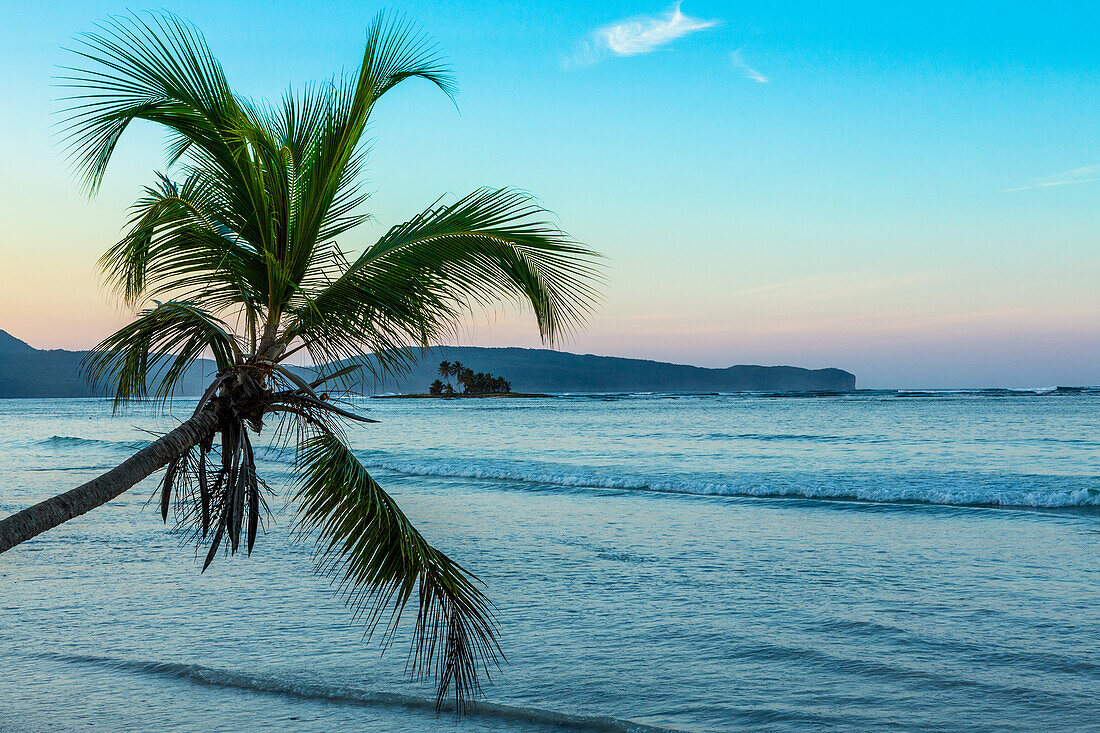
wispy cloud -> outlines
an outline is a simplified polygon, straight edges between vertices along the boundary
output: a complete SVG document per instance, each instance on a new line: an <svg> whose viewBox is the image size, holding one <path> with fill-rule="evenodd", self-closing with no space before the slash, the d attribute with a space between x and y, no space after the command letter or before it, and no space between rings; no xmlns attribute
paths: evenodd
<svg viewBox="0 0 1100 733"><path fill-rule="evenodd" d="M740 49L733 51L731 57L734 67L740 70L745 77L756 82L763 83L769 83L770 79L760 72L748 65L742 58Z"/></svg>
<svg viewBox="0 0 1100 733"><path fill-rule="evenodd" d="M1068 185L1092 182L1100 179L1100 164L1081 167L1043 178L1026 185L1004 189L1005 192L1012 192Z"/></svg>
<svg viewBox="0 0 1100 733"><path fill-rule="evenodd" d="M694 18L683 13L681 9L681 3L677 2L665 13L653 16L638 16L608 25L594 31L573 56L566 61L566 66L594 64L609 54L624 57L649 53L681 37L716 26L719 21Z"/></svg>

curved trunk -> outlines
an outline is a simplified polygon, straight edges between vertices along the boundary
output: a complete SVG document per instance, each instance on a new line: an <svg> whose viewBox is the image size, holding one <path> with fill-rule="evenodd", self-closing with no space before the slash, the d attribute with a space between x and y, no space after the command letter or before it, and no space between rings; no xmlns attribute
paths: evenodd
<svg viewBox="0 0 1100 733"><path fill-rule="evenodd" d="M141 450L112 470L80 486L0 520L0 553L101 505L115 498L216 432L218 418L214 411L207 410L189 419L167 434Z"/></svg>

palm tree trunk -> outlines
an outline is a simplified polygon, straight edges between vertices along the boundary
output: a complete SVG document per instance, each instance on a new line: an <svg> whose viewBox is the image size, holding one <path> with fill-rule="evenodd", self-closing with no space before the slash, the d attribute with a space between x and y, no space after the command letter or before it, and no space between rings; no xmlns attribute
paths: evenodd
<svg viewBox="0 0 1100 733"><path fill-rule="evenodd" d="M186 421L170 432L138 452L118 466L97 478L73 489L0 520L0 553L101 505L117 497L151 474L214 434L219 419L213 410L206 410Z"/></svg>

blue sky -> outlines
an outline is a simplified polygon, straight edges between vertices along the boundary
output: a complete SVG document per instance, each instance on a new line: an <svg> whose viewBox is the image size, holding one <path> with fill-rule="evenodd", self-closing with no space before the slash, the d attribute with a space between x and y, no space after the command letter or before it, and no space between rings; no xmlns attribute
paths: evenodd
<svg viewBox="0 0 1100 733"><path fill-rule="evenodd" d="M586 332L562 347L576 351L656 358L715 366L746 363L840 366L858 374L861 386L1039 386L1100 383L1100 45L1100 3L1002 3L653 2L459 3L430 1L415 3L163 3L202 27L237 90L263 97L355 66L370 17L381 8L404 12L437 40L459 77L458 109L426 86L399 89L376 114L371 176L377 225L362 231L363 244L445 193L461 194L480 185L516 185L532 191L557 213L563 227L610 258L605 304ZM126 317L97 283L94 260L118 234L128 204L163 161L156 132L139 128L125 144L100 196L90 202L79 195L49 128L59 91L50 85L69 39L108 14L141 7L107 2L43 2L7 9L0 34L0 216L6 225L0 240L0 326L41 347L89 347ZM536 345L530 321L504 308L471 322L465 342L486 345Z"/></svg>

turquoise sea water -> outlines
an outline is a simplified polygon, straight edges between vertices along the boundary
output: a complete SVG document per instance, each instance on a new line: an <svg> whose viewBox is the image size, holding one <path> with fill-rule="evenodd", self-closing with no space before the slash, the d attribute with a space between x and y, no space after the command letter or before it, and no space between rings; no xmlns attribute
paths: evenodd
<svg viewBox="0 0 1100 733"><path fill-rule="evenodd" d="M1100 393L1002 392L866 393L821 396L687 395L570 396L543 400L357 401L381 423L351 430L357 452L430 539L480 576L498 609L507 661L475 714L461 720L432 712L430 688L406 680L401 641L381 659L323 579L311 575L310 546L293 541L293 512L280 500L253 557L222 557L202 576L200 555L158 521L149 480L111 504L0 556L0 730L307 730L450 731L635 730L1100 730L1100 448ZM100 400L0 401L0 515L76 485L111 467L172 420L143 407L116 415ZM291 456L268 449L261 466L274 487L281 488Z"/></svg>

